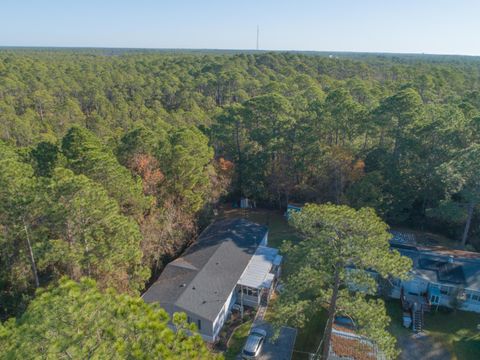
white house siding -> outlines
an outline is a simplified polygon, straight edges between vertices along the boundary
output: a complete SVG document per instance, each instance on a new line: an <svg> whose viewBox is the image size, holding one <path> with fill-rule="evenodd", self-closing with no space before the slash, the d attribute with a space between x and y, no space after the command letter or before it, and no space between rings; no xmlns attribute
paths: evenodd
<svg viewBox="0 0 480 360"><path fill-rule="evenodd" d="M480 300L476 301L471 299L465 300L460 299L458 304L458 308L464 311L468 311L480 313ZM454 302L454 298L451 296L442 295L440 298L439 305L446 307L452 307L452 303Z"/></svg>
<svg viewBox="0 0 480 360"><path fill-rule="evenodd" d="M173 315L176 313L185 313L187 316L187 321L190 323L194 323L198 326L199 319L201 323L201 328L199 332L202 337L209 342L212 337L212 322L197 315L189 312L179 307L172 304L160 304L161 307L169 314L170 320L169 326L173 329L175 328L172 322L173 320Z"/></svg>
<svg viewBox="0 0 480 360"><path fill-rule="evenodd" d="M213 333L212 328L212 322L209 322L208 326L209 326L208 332L207 330L203 330L203 325L202 327L202 331L199 331L199 333L204 341L212 343L215 342L216 338L211 335ZM202 332L203 331L205 332Z"/></svg>
<svg viewBox="0 0 480 360"><path fill-rule="evenodd" d="M210 342L214 341L213 332L213 326L212 321L199 316L174 305L175 312L184 312L187 316L187 320L189 323L193 323L198 327L200 320L200 327L198 330L203 339ZM169 315L173 318L173 313Z"/></svg>
<svg viewBox="0 0 480 360"><path fill-rule="evenodd" d="M465 293L465 300L462 305L462 310L471 311L480 313L480 291L476 291L466 290Z"/></svg>
<svg viewBox="0 0 480 360"><path fill-rule="evenodd" d="M213 335L213 325L212 321L205 319L199 319L201 318L191 316L192 322L196 324L198 327L198 320L202 321L201 322L201 328L199 331L199 333L204 340L208 342L213 342L215 341L215 337Z"/></svg>
<svg viewBox="0 0 480 360"><path fill-rule="evenodd" d="M233 289L227 300L221 310L217 317L213 323L213 335L214 341L218 335L219 332L228 318L230 311L233 305L235 304L237 295L236 294L235 289Z"/></svg>
<svg viewBox="0 0 480 360"><path fill-rule="evenodd" d="M393 286L389 297L399 299L401 292L401 287L403 287L405 292L419 293L416 291L424 290L420 292L427 292L429 287L438 287L440 290L439 306L452 307L453 300L453 294L457 294L459 290L454 286L427 282L423 279L416 278L406 281L392 280ZM466 311L470 311L480 313L480 291L468 289L460 289L465 292L459 303L459 309Z"/></svg>

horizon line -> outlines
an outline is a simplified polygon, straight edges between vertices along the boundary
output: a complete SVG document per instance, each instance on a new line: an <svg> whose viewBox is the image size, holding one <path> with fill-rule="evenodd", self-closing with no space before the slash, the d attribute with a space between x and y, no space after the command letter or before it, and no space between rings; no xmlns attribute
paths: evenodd
<svg viewBox="0 0 480 360"><path fill-rule="evenodd" d="M306 53L321 53L344 54L358 54L381 55L404 55L437 56L466 57L480 57L480 54L440 53L416 52L402 52L380 51L366 51L344 50L312 50L290 49L265 49L243 48L187 48L181 47L177 48L173 47L127 47L105 46L74 46L44 45L0 45L0 49L5 49L9 48L18 49L98 49L121 50L126 50L175 51L222 51L245 52L274 52L287 53L291 52Z"/></svg>

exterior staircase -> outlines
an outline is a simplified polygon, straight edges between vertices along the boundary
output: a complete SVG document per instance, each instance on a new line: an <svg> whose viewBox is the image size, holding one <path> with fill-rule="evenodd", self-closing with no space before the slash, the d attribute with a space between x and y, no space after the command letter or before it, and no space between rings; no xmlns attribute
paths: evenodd
<svg viewBox="0 0 480 360"><path fill-rule="evenodd" d="M423 308L421 304L415 303L412 309L412 328L415 333L417 333L422 332L424 319L423 318L424 313L423 312Z"/></svg>
<svg viewBox="0 0 480 360"><path fill-rule="evenodd" d="M264 291L261 296L260 305L265 306L265 307L268 306L269 298L269 293Z"/></svg>
<svg viewBox="0 0 480 360"><path fill-rule="evenodd" d="M268 307L269 297L269 293L267 289L262 289L262 291L259 305L257 309L254 321L254 325L257 325L262 323Z"/></svg>

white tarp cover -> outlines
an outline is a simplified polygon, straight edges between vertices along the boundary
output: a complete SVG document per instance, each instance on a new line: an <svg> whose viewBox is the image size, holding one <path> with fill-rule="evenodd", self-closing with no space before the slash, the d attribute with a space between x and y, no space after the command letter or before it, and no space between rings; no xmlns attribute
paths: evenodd
<svg viewBox="0 0 480 360"><path fill-rule="evenodd" d="M283 257L281 255L277 255L274 260L273 263L273 265L279 266L281 264Z"/></svg>
<svg viewBox="0 0 480 360"><path fill-rule="evenodd" d="M275 275L271 273L269 273L265 278L265 279L262 285L262 288L270 288L275 277Z"/></svg>
<svg viewBox="0 0 480 360"><path fill-rule="evenodd" d="M259 289L269 287L275 275L269 273L275 261L278 255L278 249L271 248L263 246L259 246L239 280L238 284L252 288Z"/></svg>

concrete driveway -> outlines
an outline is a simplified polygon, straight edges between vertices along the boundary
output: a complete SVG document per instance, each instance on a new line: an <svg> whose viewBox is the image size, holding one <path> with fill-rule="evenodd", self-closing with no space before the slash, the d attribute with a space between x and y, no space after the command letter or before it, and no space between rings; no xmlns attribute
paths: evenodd
<svg viewBox="0 0 480 360"><path fill-rule="evenodd" d="M279 337L275 341L272 339L273 331L273 327L268 323L263 321L259 321L251 327L261 328L264 329L267 333L266 341L263 347L261 355L258 359L261 360L291 360L293 350L297 333L296 329L288 327L281 327ZM241 355L239 355L237 359L241 359Z"/></svg>

